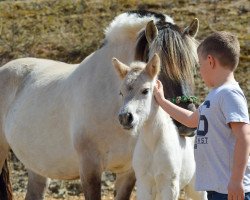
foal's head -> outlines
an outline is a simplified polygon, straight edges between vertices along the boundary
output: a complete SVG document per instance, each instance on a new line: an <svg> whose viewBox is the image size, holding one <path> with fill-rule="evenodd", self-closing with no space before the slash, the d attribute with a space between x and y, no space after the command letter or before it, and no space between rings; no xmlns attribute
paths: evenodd
<svg viewBox="0 0 250 200"><path fill-rule="evenodd" d="M152 58L147 64L142 62L133 62L130 67L122 63L114 57L113 64L121 79L123 79L122 86L121 85L120 95L123 101L123 105L120 110L119 115L119 120L122 126L126 129L136 129L146 120L147 120L152 110L153 92L154 85L157 77L160 71L160 61L159 57L156 53Z"/></svg>
<svg viewBox="0 0 250 200"><path fill-rule="evenodd" d="M141 31L138 37L136 49L135 60L138 60L146 62L156 53L159 55L161 64L161 73L159 74L159 78L163 84L165 97L173 101L182 107L190 110L194 110L195 106L193 102L196 99L192 96L194 91L194 72L198 62L196 50L198 44L194 38L198 30L198 20L194 19L190 25L184 29L182 29L176 25L165 21L158 21L155 25L153 21L151 21L146 26L145 30ZM175 121L180 133L180 134L187 135L193 131Z"/></svg>

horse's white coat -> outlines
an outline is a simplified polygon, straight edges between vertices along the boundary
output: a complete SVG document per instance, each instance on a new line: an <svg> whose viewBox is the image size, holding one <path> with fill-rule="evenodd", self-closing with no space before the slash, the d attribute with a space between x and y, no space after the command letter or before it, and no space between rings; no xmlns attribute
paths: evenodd
<svg viewBox="0 0 250 200"><path fill-rule="evenodd" d="M137 33L151 20L158 21L152 16L140 18L135 14L122 14L116 18L106 30L106 44L100 49L90 55L80 64L72 65L46 59L24 58L11 61L0 68L0 166L1 170L9 149L13 150L15 154L27 168L44 177L60 179L73 179L79 177L79 167L83 174L88 166L92 171L96 163L99 171L110 170L117 173L126 172L131 169L132 152L135 144L135 138L122 129L117 119L117 115L120 107L118 99L120 80L116 75L111 63L111 58L114 56L126 63L130 63L134 58Z"/></svg>
<svg viewBox="0 0 250 200"><path fill-rule="evenodd" d="M136 63L132 63L130 67L131 71L127 70L127 74L121 76L122 67L123 69L127 69L118 62L114 64L120 77L124 79L121 89L121 93L123 94L123 105L120 110L120 113L130 113L133 119L133 122L129 122L134 129L138 129L140 132L136 145L133 157L133 167L135 171L137 182L137 200L178 200L180 189L184 189L186 187L193 187L187 185L192 184L192 181L195 171L195 164L193 150L194 138L180 137L175 125L169 115L158 106L153 97L153 89L159 70L153 70L154 76L148 74L153 71L151 70L146 70L154 67L160 69L158 57L156 54L148 64ZM205 194L193 193L187 190L188 196L198 200L206 199ZM141 92L148 88L148 93L144 94ZM142 68L140 71L132 69L136 67ZM123 125L127 125L127 122L122 121Z"/></svg>

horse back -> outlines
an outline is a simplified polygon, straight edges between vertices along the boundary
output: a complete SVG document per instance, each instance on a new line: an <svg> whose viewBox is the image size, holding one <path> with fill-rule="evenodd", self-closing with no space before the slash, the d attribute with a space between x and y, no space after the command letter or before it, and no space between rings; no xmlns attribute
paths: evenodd
<svg viewBox="0 0 250 200"><path fill-rule="evenodd" d="M25 79L32 70L32 66L28 64L24 64L24 62L20 62L21 60L22 59L18 59L9 62L0 68L0 123L0 128L1 128L3 121L3 117L7 115L6 114L8 111L11 104L15 98L15 97L17 93L23 85Z"/></svg>
<svg viewBox="0 0 250 200"><path fill-rule="evenodd" d="M53 71L62 71L63 67L62 68L61 66L65 65L69 65L68 64L56 61L43 59L31 58L20 58L22 59L17 59L9 62L0 68L0 114L6 113L9 107L18 94L18 93L22 91L23 88L25 88L27 80L31 77L31 73L39 70L42 71L42 70L46 71L52 65L55 70ZM58 64L58 66L60 65L60 67L57 67Z"/></svg>

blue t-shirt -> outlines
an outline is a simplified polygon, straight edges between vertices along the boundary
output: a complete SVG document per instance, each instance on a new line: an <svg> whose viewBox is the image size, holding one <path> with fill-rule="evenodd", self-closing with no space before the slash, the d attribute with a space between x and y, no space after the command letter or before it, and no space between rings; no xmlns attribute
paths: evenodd
<svg viewBox="0 0 250 200"><path fill-rule="evenodd" d="M237 82L232 83L228 83L211 90L203 103L199 106L199 124L196 133L196 139L194 149L196 164L196 190L201 191L215 191L221 193L228 194L227 187L230 180L234 154L235 137L229 125L230 122L240 122L249 123L249 117L247 103L246 99L242 91ZM249 158L243 182L245 192L250 192L250 160Z"/></svg>

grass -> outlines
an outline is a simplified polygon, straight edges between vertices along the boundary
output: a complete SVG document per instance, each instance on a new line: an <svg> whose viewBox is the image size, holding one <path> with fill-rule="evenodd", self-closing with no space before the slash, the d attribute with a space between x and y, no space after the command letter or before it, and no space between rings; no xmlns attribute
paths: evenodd
<svg viewBox="0 0 250 200"><path fill-rule="evenodd" d="M12 59L23 57L34 57L47 58L72 63L79 63L88 55L99 47L104 37L103 33L106 26L111 22L114 17L123 12L135 9L147 9L168 14L174 18L177 24L184 28L196 17L200 20L200 28L197 39L201 40L207 35L216 30L226 30L237 34L241 45L241 55L239 68L236 72L236 77L247 97L248 102L250 99L250 83L249 79L250 49L250 35L249 20L250 16L249 12L250 8L247 0L231 1L227 0L217 1L186 1L182 0L162 1L145 0L141 1L133 0L104 0L106 1L96 0L30 0L26 1L0 1L0 66ZM208 90L197 76L196 80L197 84L196 95L203 99Z"/></svg>

